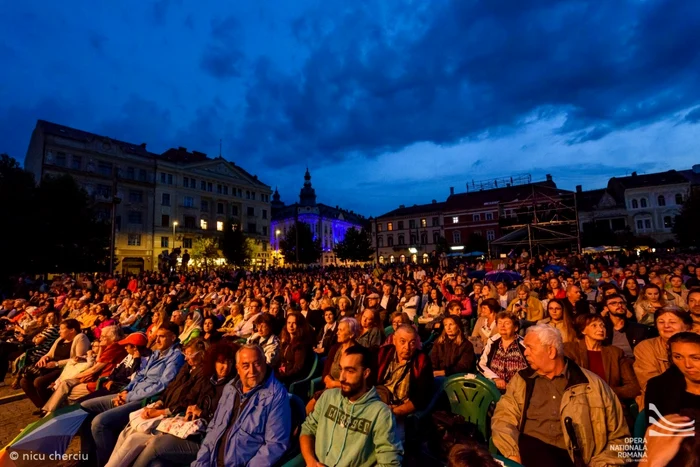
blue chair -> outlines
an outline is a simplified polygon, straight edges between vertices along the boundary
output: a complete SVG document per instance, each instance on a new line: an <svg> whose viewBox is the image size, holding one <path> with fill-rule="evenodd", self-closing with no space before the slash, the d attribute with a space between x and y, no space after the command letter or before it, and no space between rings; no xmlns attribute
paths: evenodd
<svg viewBox="0 0 700 467"><path fill-rule="evenodd" d="M320 364L319 366L319 359L318 355L314 353L313 356L313 361L309 375L301 380L291 383L289 387L289 392L297 396L306 402L310 399L309 394L312 379L320 375L322 369Z"/></svg>
<svg viewBox="0 0 700 467"><path fill-rule="evenodd" d="M301 466L305 465L301 456L300 450L299 439L302 424L306 417L305 406L303 401L297 396L292 394L288 394L292 417L291 424L292 428L289 447L282 457L273 465L276 467L292 467L297 465Z"/></svg>
<svg viewBox="0 0 700 467"><path fill-rule="evenodd" d="M384 332L385 337L387 337L392 334L393 334L394 330L393 326L392 325L388 325L390 326L385 327Z"/></svg>

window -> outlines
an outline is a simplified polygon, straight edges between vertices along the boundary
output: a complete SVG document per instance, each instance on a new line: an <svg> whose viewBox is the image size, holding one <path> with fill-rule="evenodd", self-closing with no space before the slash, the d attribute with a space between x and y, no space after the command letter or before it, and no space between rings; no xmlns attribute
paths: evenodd
<svg viewBox="0 0 700 467"><path fill-rule="evenodd" d="M105 198L111 198L111 187L107 185L98 184L96 187L95 192L96 195Z"/></svg>
<svg viewBox="0 0 700 467"><path fill-rule="evenodd" d="M223 192L223 188L221 184L217 184L217 192L218 194L222 194Z"/></svg>
<svg viewBox="0 0 700 467"><path fill-rule="evenodd" d="M486 213L486 220L493 220L493 215L490 211L489 213Z"/></svg>
<svg viewBox="0 0 700 467"><path fill-rule="evenodd" d="M417 242L417 236L415 234L411 234L410 237L410 243L411 245L415 245Z"/></svg>
<svg viewBox="0 0 700 467"><path fill-rule="evenodd" d="M378 233L383 231L383 225L382 223L378 223L376 224L377 228L377 231Z"/></svg>
<svg viewBox="0 0 700 467"><path fill-rule="evenodd" d="M266 226L262 226L262 235L267 236L268 234L268 227Z"/></svg>
<svg viewBox="0 0 700 467"><path fill-rule="evenodd" d="M183 206L191 208L194 207L194 198L190 196L184 196L183 199Z"/></svg>
<svg viewBox="0 0 700 467"><path fill-rule="evenodd" d="M453 218L452 216L452 220L453 224L455 224L459 223L459 218L458 216L454 216Z"/></svg>
<svg viewBox="0 0 700 467"><path fill-rule="evenodd" d="M224 195L228 195L229 193L229 187L226 185L224 185L223 188L223 193Z"/></svg>
<svg viewBox="0 0 700 467"><path fill-rule="evenodd" d="M170 216L165 214L161 216L161 226L164 227L169 227L170 225Z"/></svg>
<svg viewBox="0 0 700 467"><path fill-rule="evenodd" d="M257 232L257 227L256 223L248 223L248 233L256 234Z"/></svg>
<svg viewBox="0 0 700 467"><path fill-rule="evenodd" d="M385 259L383 255L380 255L379 258L379 262L380 264L384 264L385 263Z"/></svg>
<svg viewBox="0 0 700 467"><path fill-rule="evenodd" d="M129 234L128 237L128 245L131 246L140 246L141 244L141 235L139 234Z"/></svg>
<svg viewBox="0 0 700 467"><path fill-rule="evenodd" d="M646 198L641 198L640 200L640 204L641 208L646 208L647 206L647 202Z"/></svg>
<svg viewBox="0 0 700 467"><path fill-rule="evenodd" d="M128 223L130 224L141 225L142 223L142 212L140 211L129 211L128 214Z"/></svg>
<svg viewBox="0 0 700 467"><path fill-rule="evenodd" d="M173 184L173 176L172 174L168 174L167 177L167 183L171 185Z"/></svg>
<svg viewBox="0 0 700 467"><path fill-rule="evenodd" d="M170 194L168 193L162 193L162 197L161 204L164 206L170 206L171 202Z"/></svg>
<svg viewBox="0 0 700 467"><path fill-rule="evenodd" d="M217 231L223 231L224 229L224 222L222 221L217 221L216 223L216 227Z"/></svg>
<svg viewBox="0 0 700 467"><path fill-rule="evenodd" d="M393 231L393 224L392 222L388 222L387 225L387 231Z"/></svg>
<svg viewBox="0 0 700 467"><path fill-rule="evenodd" d="M664 224L664 228L668 229L672 228L673 224L672 217L670 216L666 216L663 218Z"/></svg>
<svg viewBox="0 0 700 467"><path fill-rule="evenodd" d="M185 216L184 219L184 227L194 229L196 226L196 220L194 216Z"/></svg>
<svg viewBox="0 0 700 467"><path fill-rule="evenodd" d="M403 235L399 235L398 238L398 245L403 246L401 245L405 245L405 240Z"/></svg>
<svg viewBox="0 0 700 467"><path fill-rule="evenodd" d="M66 153L62 152L58 152L56 155L55 161L55 165L63 167L66 167L67 163L67 157Z"/></svg>
<svg viewBox="0 0 700 467"><path fill-rule="evenodd" d="M394 255L391 255L390 258L390 263L394 263L395 262L395 258Z"/></svg>
<svg viewBox="0 0 700 467"><path fill-rule="evenodd" d="M477 222L480 221L480 215L478 214L473 214L473 221Z"/></svg>
<svg viewBox="0 0 700 467"><path fill-rule="evenodd" d="M435 227L439 226L439 217L432 217L432 226Z"/></svg>
<svg viewBox="0 0 700 467"><path fill-rule="evenodd" d="M437 244L439 243L440 235L439 231L434 231L433 234L433 244Z"/></svg>
<svg viewBox="0 0 700 467"><path fill-rule="evenodd" d="M427 219L425 218L421 218L420 221L421 228L423 228L427 227Z"/></svg>
<svg viewBox="0 0 700 467"><path fill-rule="evenodd" d="M405 255L401 254L403 255L400 255L400 259L399 257L401 263L405 263L406 259Z"/></svg>
<svg viewBox="0 0 700 467"><path fill-rule="evenodd" d="M217 203L217 214L224 214L224 203Z"/></svg>
<svg viewBox="0 0 700 467"><path fill-rule="evenodd" d="M139 169L139 173L138 178L139 181L146 182L148 178L147 173L148 172L144 169Z"/></svg>
<svg viewBox="0 0 700 467"><path fill-rule="evenodd" d="M161 237L161 248L169 248L169 237Z"/></svg>
<svg viewBox="0 0 700 467"><path fill-rule="evenodd" d="M113 165L112 163L104 162L99 162L98 165L98 173L104 176L111 177L113 174Z"/></svg>
<svg viewBox="0 0 700 467"><path fill-rule="evenodd" d="M453 231L453 242L454 244L458 244L461 243L461 232L459 231Z"/></svg>
<svg viewBox="0 0 700 467"><path fill-rule="evenodd" d="M237 191L238 193L238 197L242 198L243 196L242 191L243 190L239 188Z"/></svg>
<svg viewBox="0 0 700 467"><path fill-rule="evenodd" d="M166 174L163 172L161 172L160 175L160 182L164 184L166 183Z"/></svg>
<svg viewBox="0 0 700 467"><path fill-rule="evenodd" d="M638 201L636 199L632 199L631 203L632 209L637 209L638 207Z"/></svg>
<svg viewBox="0 0 700 467"><path fill-rule="evenodd" d="M651 224L651 220L650 219L646 219L645 218L644 223L646 229L650 229L652 228Z"/></svg>
<svg viewBox="0 0 700 467"><path fill-rule="evenodd" d="M207 230L208 226L208 224L207 220L203 219L200 219L200 228L203 230Z"/></svg>
<svg viewBox="0 0 700 467"><path fill-rule="evenodd" d="M200 205L200 211L205 212L209 212L209 202L206 200L201 200Z"/></svg>
<svg viewBox="0 0 700 467"><path fill-rule="evenodd" d="M410 219L412 220L409 220L409 229L415 229L416 227L416 223L414 219Z"/></svg>
<svg viewBox="0 0 700 467"><path fill-rule="evenodd" d="M404 228L404 222L402 221L398 221L398 230L403 230Z"/></svg>
<svg viewBox="0 0 700 467"><path fill-rule="evenodd" d="M208 192L212 192L213 190L213 184L210 182L208 182L207 185L207 190Z"/></svg>
<svg viewBox="0 0 700 467"><path fill-rule="evenodd" d="M675 202L677 205L681 205L683 202L683 195L679 193L675 195Z"/></svg>
<svg viewBox="0 0 700 467"><path fill-rule="evenodd" d="M487 230L486 234L487 240L489 240L490 241L495 240L495 231L493 230Z"/></svg>
<svg viewBox="0 0 700 467"><path fill-rule="evenodd" d="M256 199L256 194L255 192L251 192L251 199L254 200Z"/></svg>
<svg viewBox="0 0 700 467"><path fill-rule="evenodd" d="M134 167L127 167L126 176L126 178L131 180L135 179L135 171Z"/></svg>
<svg viewBox="0 0 700 467"><path fill-rule="evenodd" d="M387 245L388 247L392 247L394 246L393 235L389 235L387 238Z"/></svg>
<svg viewBox="0 0 700 467"><path fill-rule="evenodd" d="M238 207L236 206L231 206L231 215L234 216L238 216Z"/></svg>
<svg viewBox="0 0 700 467"><path fill-rule="evenodd" d="M247 210L247 216L255 216L255 208L253 207L248 207Z"/></svg>
<svg viewBox="0 0 700 467"><path fill-rule="evenodd" d="M75 170L81 170L82 162L82 157L78 155L72 155L71 162L71 168ZM129 169L133 171L133 168L130 167ZM129 178L134 178L132 173L131 177Z"/></svg>
<svg viewBox="0 0 700 467"><path fill-rule="evenodd" d="M246 193L246 199L250 199L250 191L247 190Z"/></svg>
<svg viewBox="0 0 700 467"><path fill-rule="evenodd" d="M183 177L183 187L189 188L189 178L187 177Z"/></svg>
<svg viewBox="0 0 700 467"><path fill-rule="evenodd" d="M639 230L643 230L644 226L643 227L643 222L642 220L638 220L636 221L637 229Z"/></svg>
<svg viewBox="0 0 700 467"><path fill-rule="evenodd" d="M475 236L476 235L481 237L482 235L482 231L478 230L477 230L473 232Z"/></svg>
<svg viewBox="0 0 700 467"><path fill-rule="evenodd" d="M129 193L129 202L134 203L142 203L143 201L143 191L137 190L130 190Z"/></svg>
<svg viewBox="0 0 700 467"><path fill-rule="evenodd" d="M385 246L383 244L383 238L384 237L380 236L378 237L377 238L377 247L381 248L381 247Z"/></svg>
<svg viewBox="0 0 700 467"><path fill-rule="evenodd" d="M201 182L200 180L200 190L205 191L206 191L206 181L202 180Z"/></svg>
<svg viewBox="0 0 700 467"><path fill-rule="evenodd" d="M665 198L663 195L659 195L657 199L658 206L664 206L666 205Z"/></svg>
<svg viewBox="0 0 700 467"><path fill-rule="evenodd" d="M192 239L190 238L183 238L183 248L187 249L191 249L192 247Z"/></svg>
<svg viewBox="0 0 700 467"><path fill-rule="evenodd" d="M428 244L428 237L427 233L422 233L420 239L421 237L421 244L424 245Z"/></svg>
<svg viewBox="0 0 700 467"><path fill-rule="evenodd" d="M267 219L267 211L268 210L264 209L262 211L262 217L263 219Z"/></svg>

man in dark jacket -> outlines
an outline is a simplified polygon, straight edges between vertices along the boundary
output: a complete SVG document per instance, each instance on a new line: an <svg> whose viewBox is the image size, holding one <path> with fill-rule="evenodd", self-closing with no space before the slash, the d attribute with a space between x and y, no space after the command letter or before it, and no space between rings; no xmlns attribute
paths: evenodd
<svg viewBox="0 0 700 467"><path fill-rule="evenodd" d="M418 338L417 332L411 325L402 325L394 332L393 344L380 347L378 359L378 372L377 385L385 388L380 393L391 408L396 418L401 439L404 439L403 422L406 416L425 408L431 399L434 379L431 359L417 348Z"/></svg>
<svg viewBox="0 0 700 467"><path fill-rule="evenodd" d="M649 327L630 321L627 316L628 311L623 296L616 294L605 296L603 313L606 329L606 338L603 345L614 345L622 349L627 357L634 358L633 350L636 345L643 340L652 337L651 332Z"/></svg>

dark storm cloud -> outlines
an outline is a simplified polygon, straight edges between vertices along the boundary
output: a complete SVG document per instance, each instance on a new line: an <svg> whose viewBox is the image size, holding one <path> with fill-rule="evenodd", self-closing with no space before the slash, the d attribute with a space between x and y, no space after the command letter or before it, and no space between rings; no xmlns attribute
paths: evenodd
<svg viewBox="0 0 700 467"><path fill-rule="evenodd" d="M342 3L332 17L307 14L289 24L293 36L310 50L307 59L296 73L283 72L264 58L258 60L246 97L247 108L239 132L239 147L256 152L269 164L292 164L299 153L332 162L358 152L371 157L425 140L445 146L485 136L501 136L523 125L526 118L546 118L563 113L567 118L558 131L572 144L601 139L615 130L633 128L654 122L700 103L700 3L682 0L656 1L627 1L495 0L478 2L434 1L427 7L408 11L404 3ZM694 112L687 121L696 121Z"/></svg>
<svg viewBox="0 0 700 467"><path fill-rule="evenodd" d="M241 72L241 68L244 56L241 50L240 25L237 19L233 15L220 20L216 19L212 20L211 29L211 37L202 55L200 63L203 70L217 79L226 79L239 76Z"/></svg>

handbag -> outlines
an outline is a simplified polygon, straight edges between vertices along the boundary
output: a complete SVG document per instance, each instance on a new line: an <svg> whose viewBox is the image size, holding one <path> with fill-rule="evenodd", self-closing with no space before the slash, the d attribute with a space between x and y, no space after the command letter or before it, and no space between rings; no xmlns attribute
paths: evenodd
<svg viewBox="0 0 700 467"><path fill-rule="evenodd" d="M163 419L157 427L157 431L164 433L170 434L179 438L184 439L206 430L206 423L203 419L188 420L184 417L179 415L174 417Z"/></svg>
<svg viewBox="0 0 700 467"><path fill-rule="evenodd" d="M146 419L142 418L141 415L145 408L153 408L155 403L152 403L143 408L137 410L129 414L129 425L134 431L142 433L153 433L156 427L161 421L165 417L161 415L157 417Z"/></svg>

